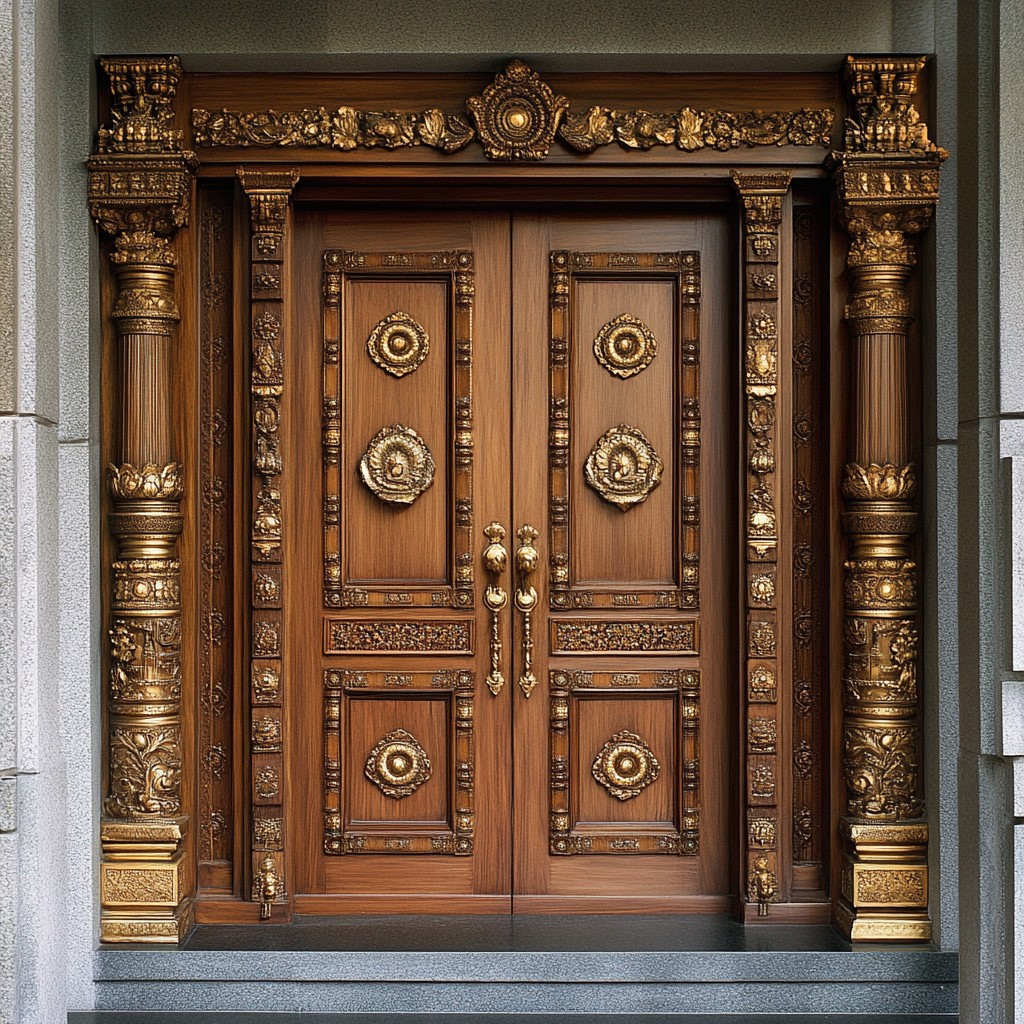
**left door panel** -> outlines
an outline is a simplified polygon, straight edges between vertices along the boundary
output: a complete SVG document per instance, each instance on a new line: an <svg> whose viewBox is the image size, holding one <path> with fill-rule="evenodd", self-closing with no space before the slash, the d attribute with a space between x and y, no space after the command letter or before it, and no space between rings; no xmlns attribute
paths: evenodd
<svg viewBox="0 0 1024 1024"><path fill-rule="evenodd" d="M299 205L294 216L292 350L284 355L293 381L284 497L294 512L285 540L292 574L284 615L295 718L287 734L299 738L287 760L297 912L508 911L510 794L507 758L509 698L488 690L490 619L484 604L480 557L489 521L508 522L509 396L508 217L362 207L358 212Z"/></svg>

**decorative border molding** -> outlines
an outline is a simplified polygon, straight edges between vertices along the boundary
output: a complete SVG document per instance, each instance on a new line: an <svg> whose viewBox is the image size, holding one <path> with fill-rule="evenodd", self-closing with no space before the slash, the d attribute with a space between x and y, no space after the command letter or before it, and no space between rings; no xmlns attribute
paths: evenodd
<svg viewBox="0 0 1024 1024"><path fill-rule="evenodd" d="M706 149L722 152L742 148L794 146L828 148L832 143L835 114L830 108L806 108L796 111L747 111L697 110L687 106L675 112L655 112L644 109L619 110L599 105L571 112L568 99L556 93L522 61L512 61L480 95L466 98L467 116L432 108L419 112L361 110L348 106L252 111L192 109L191 119L193 142L196 147L265 148L295 147L351 151L359 148L392 150L422 145L446 154L455 153L477 140L488 159L495 161L539 161L546 158L556 137L569 149L584 154L614 143L629 151L647 151L655 147L673 147L683 155Z"/></svg>
<svg viewBox="0 0 1024 1024"><path fill-rule="evenodd" d="M791 172L741 173L731 172L743 208L745 235L743 254L746 430L746 514L745 518L747 639L745 674L748 684L746 695L746 900L757 905L759 916L767 916L770 904L779 900L786 886L780 879L779 832L781 793L778 747L779 614L779 504L777 496L779 355L781 237L782 207L791 183ZM756 687L754 683L767 676L774 681L770 689Z"/></svg>
<svg viewBox="0 0 1024 1024"><path fill-rule="evenodd" d="M251 900L261 903L260 920L271 919L273 903L287 903L284 833L285 806L283 721L285 716L283 591L286 575L282 538L283 512L280 484L283 468L280 433L285 380L284 347L286 253L290 196L300 176L297 169L276 170L239 168L236 175L248 198L251 212L250 295L252 460L251 629L250 674L251 686L251 776L253 780L251 862Z"/></svg>

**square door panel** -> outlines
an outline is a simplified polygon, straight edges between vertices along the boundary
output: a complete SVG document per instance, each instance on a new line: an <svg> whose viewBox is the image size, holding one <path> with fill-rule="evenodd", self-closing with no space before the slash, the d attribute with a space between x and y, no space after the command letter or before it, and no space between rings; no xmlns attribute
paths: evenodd
<svg viewBox="0 0 1024 1024"><path fill-rule="evenodd" d="M553 670L550 674L550 851L554 854L595 854L658 853L692 855L699 853L699 671L688 669L634 672Z"/></svg>
<svg viewBox="0 0 1024 1024"><path fill-rule="evenodd" d="M406 853L467 855L472 853L474 828L473 675L469 671L398 672L327 669L324 674L324 848L327 853Z"/></svg>

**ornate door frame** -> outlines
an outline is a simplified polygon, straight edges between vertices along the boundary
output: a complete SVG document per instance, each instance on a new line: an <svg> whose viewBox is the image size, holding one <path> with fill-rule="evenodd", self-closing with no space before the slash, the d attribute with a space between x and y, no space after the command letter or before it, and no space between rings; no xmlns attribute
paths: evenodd
<svg viewBox="0 0 1024 1024"><path fill-rule="evenodd" d="M246 885L252 913L288 914L284 785L268 785L289 739L283 732L286 683L281 680L281 563L278 434L286 373L279 356L286 318L289 201L295 188L345 182L440 181L471 185L607 184L624 194L638 179L669 189L733 182L744 237L740 265L747 509L742 540L747 566L740 743L747 771L740 826L744 850L737 884L744 917L786 918L780 883L781 825L790 825L773 794L788 771L774 738L791 713L776 678L789 643L779 634L774 594L780 552L777 406L785 390L778 358L788 320L779 302L789 254L781 230L792 178L832 176L837 216L846 233L847 303L830 315L833 408L846 410L848 426L832 424L829 483L833 540L846 546L847 560L832 571L828 687L831 708L832 919L854 940L929 940L926 820L922 801L915 491L919 430L913 390L915 237L926 229L938 198L938 171L946 153L930 141L915 98L924 58L848 58L849 116L844 123L838 76L734 76L728 87L709 76L660 76L658 85L629 80L652 109L616 110L600 104L601 87L621 93L622 78L555 76L567 99L517 60L453 113L455 82L420 81L404 95L437 94L437 105L418 112L319 107L324 81L273 93L284 113L254 101L251 109L217 109L261 94L259 81L222 91L218 75L186 76L177 57L103 59L110 87L96 153L89 160L89 211L109 240L105 295L109 558L109 659L104 693L106 774L101 831L101 939L177 943L193 921L196 868L195 813L201 700L186 652L215 621L198 613L196 519L202 496L191 502L184 486L199 477L180 457L192 429L175 409L182 339L196 335L198 314L181 277L196 272L195 235L188 223L197 176L239 179L249 210L248 330L251 337L252 533L247 568L249 658L245 665L252 731L242 740L253 764ZM352 95L371 97L381 81L348 79ZM779 103L776 113L751 109L764 95Z"/></svg>

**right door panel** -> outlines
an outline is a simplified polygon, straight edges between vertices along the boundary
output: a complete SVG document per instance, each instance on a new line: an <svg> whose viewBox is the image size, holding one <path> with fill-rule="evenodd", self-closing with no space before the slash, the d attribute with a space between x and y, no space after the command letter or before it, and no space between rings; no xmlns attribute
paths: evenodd
<svg viewBox="0 0 1024 1024"><path fill-rule="evenodd" d="M517 589L538 594L516 613L515 647L522 663L530 644L536 689L516 688L513 764L516 911L725 910L732 888L730 796L734 773L736 573L736 390L729 221L725 212L652 216L603 211L594 215L521 215L513 220L513 507L517 523L535 527L541 558L536 573L519 573Z"/></svg>

